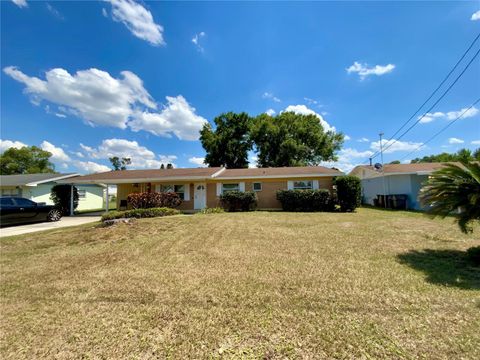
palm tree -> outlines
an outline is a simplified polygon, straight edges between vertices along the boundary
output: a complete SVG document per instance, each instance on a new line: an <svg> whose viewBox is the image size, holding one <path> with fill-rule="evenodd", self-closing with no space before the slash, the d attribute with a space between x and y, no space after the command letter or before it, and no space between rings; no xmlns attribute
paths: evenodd
<svg viewBox="0 0 480 360"><path fill-rule="evenodd" d="M476 221L480 221L480 162L462 162L461 166L452 163L433 173L420 191L419 199L422 203L429 206L428 212L435 217L438 216L444 218L449 215L453 215L457 217L458 224L462 232L467 233L473 230L471 224Z"/></svg>

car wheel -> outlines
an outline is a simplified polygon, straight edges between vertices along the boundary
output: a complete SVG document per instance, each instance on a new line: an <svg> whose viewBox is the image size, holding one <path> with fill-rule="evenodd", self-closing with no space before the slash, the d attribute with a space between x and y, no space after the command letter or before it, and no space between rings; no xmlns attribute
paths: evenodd
<svg viewBox="0 0 480 360"><path fill-rule="evenodd" d="M61 219L62 215L60 211L56 209L53 209L48 213L47 218L48 221L59 221Z"/></svg>

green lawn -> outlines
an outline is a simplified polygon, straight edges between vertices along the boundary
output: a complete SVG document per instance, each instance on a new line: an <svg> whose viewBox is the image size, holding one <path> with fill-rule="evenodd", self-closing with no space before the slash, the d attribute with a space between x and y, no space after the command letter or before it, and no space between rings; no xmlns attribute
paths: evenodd
<svg viewBox="0 0 480 360"><path fill-rule="evenodd" d="M451 219L431 220L422 214L361 209L354 214L261 212L182 216L139 220L133 224L102 228L89 225L1 239L1 277L0 358L11 358L176 358L421 358L480 358L480 269L469 266L464 257L464 249L478 244L479 227L471 236L461 234Z"/></svg>

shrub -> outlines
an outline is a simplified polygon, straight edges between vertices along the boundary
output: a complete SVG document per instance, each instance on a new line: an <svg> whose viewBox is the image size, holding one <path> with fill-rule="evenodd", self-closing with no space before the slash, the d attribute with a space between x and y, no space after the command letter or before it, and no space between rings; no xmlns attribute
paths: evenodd
<svg viewBox="0 0 480 360"><path fill-rule="evenodd" d="M340 177L337 177L334 182L336 186L336 194L338 205L340 206L340 210L344 212L353 211L361 204L361 182L359 178L355 176L344 176Z"/></svg>
<svg viewBox="0 0 480 360"><path fill-rule="evenodd" d="M215 207L213 208L205 208L199 211L197 214L208 214L223 213L225 212L223 208L219 207Z"/></svg>
<svg viewBox="0 0 480 360"><path fill-rule="evenodd" d="M64 215L70 213L71 188L71 185L55 185L51 190L50 198L56 206L61 210ZM73 209L75 210L78 206L79 197L77 188L74 185L73 190Z"/></svg>
<svg viewBox="0 0 480 360"><path fill-rule="evenodd" d="M329 191L325 189L320 189L318 190L281 190L277 191L277 199L281 202L283 211L333 211L333 205Z"/></svg>
<svg viewBox="0 0 480 360"><path fill-rule="evenodd" d="M137 209L122 211L112 211L107 213L102 216L101 220L103 221L124 218L146 218L166 216L180 214L180 211L170 208L164 207L159 208L147 208Z"/></svg>
<svg viewBox="0 0 480 360"><path fill-rule="evenodd" d="M257 200L256 193L252 191L241 192L239 191L230 191L221 195L220 198L222 205L224 209L230 212L239 211L249 211L254 210L257 204Z"/></svg>
<svg viewBox="0 0 480 360"><path fill-rule="evenodd" d="M176 193L172 192L144 192L142 193L132 193L127 196L127 203L134 209L142 209L163 207L174 208L179 206L182 202L181 198Z"/></svg>
<svg viewBox="0 0 480 360"><path fill-rule="evenodd" d="M467 258L472 264L476 266L480 266L480 246L475 246L477 247L472 247L468 249L467 248L466 254Z"/></svg>

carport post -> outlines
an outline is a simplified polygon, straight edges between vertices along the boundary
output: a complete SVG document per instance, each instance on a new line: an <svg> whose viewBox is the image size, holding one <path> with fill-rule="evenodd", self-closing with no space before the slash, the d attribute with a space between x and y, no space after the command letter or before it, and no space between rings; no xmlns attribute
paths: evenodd
<svg viewBox="0 0 480 360"><path fill-rule="evenodd" d="M106 190L106 199L105 203L106 209L105 209L107 213L109 210L109 188L107 183Z"/></svg>
<svg viewBox="0 0 480 360"><path fill-rule="evenodd" d="M73 191L74 186L75 185L71 184L70 199L70 216L74 216L74 189Z"/></svg>

